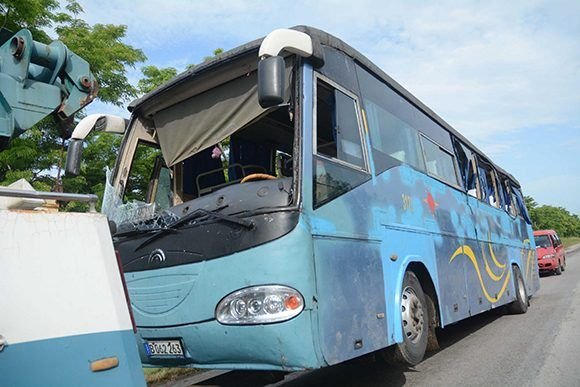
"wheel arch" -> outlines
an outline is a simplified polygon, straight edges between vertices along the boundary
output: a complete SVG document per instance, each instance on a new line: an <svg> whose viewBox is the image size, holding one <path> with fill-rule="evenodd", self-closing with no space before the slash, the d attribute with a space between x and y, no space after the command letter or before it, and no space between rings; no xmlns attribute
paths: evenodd
<svg viewBox="0 0 580 387"><path fill-rule="evenodd" d="M435 327L441 326L441 322L439 298L432 277L424 263L415 261L408 264L405 271L412 271L418 279L425 294L429 299L429 307L431 308L430 312L436 312L429 314L433 316L430 322Z"/></svg>

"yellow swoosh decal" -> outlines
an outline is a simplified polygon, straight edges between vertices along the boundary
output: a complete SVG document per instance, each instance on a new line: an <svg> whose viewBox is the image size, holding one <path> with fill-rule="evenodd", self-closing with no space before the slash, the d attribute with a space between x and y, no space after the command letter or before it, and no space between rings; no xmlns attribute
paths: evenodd
<svg viewBox="0 0 580 387"><path fill-rule="evenodd" d="M507 275L505 275L505 278L499 293L498 293L496 297L492 297L488 292L486 288L481 275L481 271L478 264L476 257L472 249L469 246L465 245L456 250L450 259L450 264L458 255L464 255L468 257L472 263L476 271L480 284L481 288L486 299L492 303L496 302L501 298L507 287L508 282L511 275L511 271L507 271Z"/></svg>
<svg viewBox="0 0 580 387"><path fill-rule="evenodd" d="M497 276L491 269L487 261L486 256L482 248L482 254L485 267L487 273L490 278L495 282L497 282L501 280L504 274L505 270L506 269L502 270L502 271L501 275ZM490 247L490 251L492 251L491 248L491 244Z"/></svg>
<svg viewBox="0 0 580 387"><path fill-rule="evenodd" d="M488 231L488 238L489 242L488 244L492 259L495 265L499 268L504 269L506 265L505 264L501 264L497 259L493 251L491 244L491 235ZM503 276L503 273L502 274Z"/></svg>

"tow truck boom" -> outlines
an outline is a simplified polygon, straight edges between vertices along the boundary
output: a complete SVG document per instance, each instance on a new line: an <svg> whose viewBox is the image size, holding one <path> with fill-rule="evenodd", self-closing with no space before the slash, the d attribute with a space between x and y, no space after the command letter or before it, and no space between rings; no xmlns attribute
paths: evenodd
<svg viewBox="0 0 580 387"><path fill-rule="evenodd" d="M31 31L24 29L4 41L0 40L0 97L0 150L4 149L11 139L18 136L49 115L53 114L58 122L65 122L95 98L98 91L98 84L89 67L87 62L68 49L64 43L56 40L47 45L33 40ZM1 35L6 35L5 29Z"/></svg>

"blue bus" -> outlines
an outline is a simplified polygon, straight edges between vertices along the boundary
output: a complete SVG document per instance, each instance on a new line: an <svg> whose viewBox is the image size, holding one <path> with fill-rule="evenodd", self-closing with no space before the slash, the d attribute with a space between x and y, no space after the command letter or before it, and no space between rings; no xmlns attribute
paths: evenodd
<svg viewBox="0 0 580 387"><path fill-rule="evenodd" d="M114 223L114 243L121 257L139 337L142 362L155 366L279 370L295 370L325 367L380 349L390 358L411 366L421 361L426 351L437 347L436 329L503 305L513 313L526 313L529 299L540 287L531 226L518 181L359 52L332 35L307 26L278 30L190 69L129 105L132 113L115 167L108 175L103 210ZM100 127L107 130L107 116L102 116Z"/></svg>

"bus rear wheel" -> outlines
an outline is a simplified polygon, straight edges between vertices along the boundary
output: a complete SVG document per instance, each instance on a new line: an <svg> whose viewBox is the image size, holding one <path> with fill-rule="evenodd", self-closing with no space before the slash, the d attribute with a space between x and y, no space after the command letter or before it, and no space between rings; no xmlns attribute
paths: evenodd
<svg viewBox="0 0 580 387"><path fill-rule="evenodd" d="M411 271L407 271L404 278L401 295L401 316L403 336L403 342L387 348L386 353L388 362L409 366L413 366L421 362L425 354L428 341L429 321L429 309L427 306L427 300L420 283L415 274Z"/></svg>
<svg viewBox="0 0 580 387"><path fill-rule="evenodd" d="M522 314L527 312L529 300L528 299L527 293L521 272L518 266L514 265L512 268L515 288L516 300L509 304L508 308L510 313L515 314Z"/></svg>

